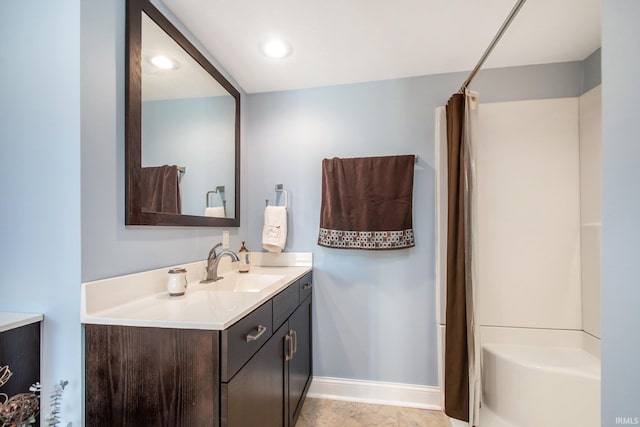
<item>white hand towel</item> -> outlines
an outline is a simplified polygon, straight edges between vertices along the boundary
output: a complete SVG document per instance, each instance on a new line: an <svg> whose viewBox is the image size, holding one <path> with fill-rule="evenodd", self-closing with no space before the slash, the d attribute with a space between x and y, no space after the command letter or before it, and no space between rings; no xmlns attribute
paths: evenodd
<svg viewBox="0 0 640 427"><path fill-rule="evenodd" d="M220 207L206 207L205 212L205 216L210 217L215 217L224 218L226 217L225 212L225 210L223 206L218 206Z"/></svg>
<svg viewBox="0 0 640 427"><path fill-rule="evenodd" d="M284 248L286 243L287 229L287 214L286 207L282 206L266 206L264 217L263 238L263 248L270 252L281 252Z"/></svg>

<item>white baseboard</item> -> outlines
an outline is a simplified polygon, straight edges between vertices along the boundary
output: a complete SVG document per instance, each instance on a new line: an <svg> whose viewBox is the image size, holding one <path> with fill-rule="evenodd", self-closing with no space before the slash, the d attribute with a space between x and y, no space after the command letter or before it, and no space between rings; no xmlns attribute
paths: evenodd
<svg viewBox="0 0 640 427"><path fill-rule="evenodd" d="M423 386L383 382L323 377L314 377L308 393L308 397L365 403L436 410L441 410L441 392L439 387Z"/></svg>

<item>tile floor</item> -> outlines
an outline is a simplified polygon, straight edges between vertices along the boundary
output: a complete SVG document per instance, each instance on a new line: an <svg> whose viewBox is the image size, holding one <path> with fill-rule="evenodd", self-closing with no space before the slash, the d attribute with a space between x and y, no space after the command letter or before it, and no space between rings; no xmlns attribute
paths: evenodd
<svg viewBox="0 0 640 427"><path fill-rule="evenodd" d="M450 423L441 411L435 411L419 409L377 405L320 399L307 398L295 427L366 427L383 426L388 427L392 426L403 427L450 427Z"/></svg>

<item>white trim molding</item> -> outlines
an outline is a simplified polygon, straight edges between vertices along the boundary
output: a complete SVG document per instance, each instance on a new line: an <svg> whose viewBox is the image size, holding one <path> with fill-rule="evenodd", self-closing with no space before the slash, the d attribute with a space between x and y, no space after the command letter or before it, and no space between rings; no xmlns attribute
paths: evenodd
<svg viewBox="0 0 640 427"><path fill-rule="evenodd" d="M441 391L439 387L383 382L348 379L325 377L314 377L308 393L308 397L335 400L349 401L363 403L437 410L441 410Z"/></svg>

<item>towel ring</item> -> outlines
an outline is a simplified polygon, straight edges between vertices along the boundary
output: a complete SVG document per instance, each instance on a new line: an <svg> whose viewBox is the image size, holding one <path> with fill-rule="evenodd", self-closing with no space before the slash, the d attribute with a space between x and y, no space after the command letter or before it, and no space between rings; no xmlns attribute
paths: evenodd
<svg viewBox="0 0 640 427"><path fill-rule="evenodd" d="M210 194L215 194L220 193L220 196L222 201L222 205L225 216L226 216L226 199L224 198L225 186L217 186L215 190L208 191L206 194L206 207L213 207L213 206L209 204L210 200Z"/></svg>
<svg viewBox="0 0 640 427"><path fill-rule="evenodd" d="M283 184L277 184L275 187L275 191L278 192L280 192L284 194L285 201L284 202L284 207L287 208L288 206L288 194L287 190L284 189ZM265 199L265 202L266 206L269 206L269 199Z"/></svg>

